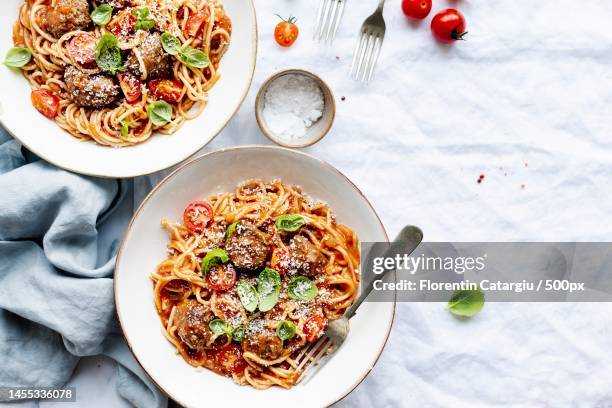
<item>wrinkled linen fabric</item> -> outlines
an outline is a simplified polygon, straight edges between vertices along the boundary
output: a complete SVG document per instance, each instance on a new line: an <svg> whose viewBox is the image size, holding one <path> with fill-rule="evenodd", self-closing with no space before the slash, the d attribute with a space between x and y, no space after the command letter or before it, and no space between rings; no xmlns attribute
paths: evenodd
<svg viewBox="0 0 612 408"><path fill-rule="evenodd" d="M33 156L1 130L0 135L0 356L0 387L61 387L68 381L81 356L104 354L118 362L118 393L134 405L141 407L165 407L168 401L152 383L133 359L120 333L114 307L112 276L116 251L131 210L131 194L133 187L129 182L80 176L57 168Z"/></svg>
<svg viewBox="0 0 612 408"><path fill-rule="evenodd" d="M248 98L226 129L206 150L238 145L271 143L259 132L253 113L256 92L267 77L280 69L302 67L321 75L332 88L336 97L336 120L327 137L305 151L329 162L352 179L373 204L392 238L406 223L421 226L428 241L609 241L612 237L610 186L612 182L611 106L612 88L609 17L612 13L612 2L544 1L437 1L428 20L409 23L400 12L400 0L387 0L384 12L388 30L374 79L367 87L346 78L359 25L376 8L376 0L349 1L335 43L329 48L311 41L317 0L255 0L260 34L256 74ZM440 304L398 304L392 333L376 366L364 381L337 406L414 407L606 407L612 405L612 312L611 304L486 304L482 312L470 320L457 320ZM467 18L468 40L451 46L438 45L431 37L428 23L436 10L456 6ZM274 14L297 16L301 34L291 49L280 49L271 36L278 19ZM135 179L135 202L161 177ZM22 160L20 153L7 155L9 163ZM90 404L90 408L110 406L103 400ZM116 210L106 223L123 213ZM98 381L94 373L83 373L94 381ZM482 183L475 182L481 173L486 176Z"/></svg>

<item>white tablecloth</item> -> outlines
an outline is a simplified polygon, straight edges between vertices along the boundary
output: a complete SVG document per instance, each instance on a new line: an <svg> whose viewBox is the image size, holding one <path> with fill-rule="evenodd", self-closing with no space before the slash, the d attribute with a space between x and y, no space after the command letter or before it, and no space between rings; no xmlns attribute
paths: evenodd
<svg viewBox="0 0 612 408"><path fill-rule="evenodd" d="M605 240L611 239L612 133L612 58L611 1L435 1L431 17L422 23L408 22L401 13L399 0L386 1L387 35L374 80L365 87L346 78L360 23L376 7L376 0L349 1L337 40L329 49L310 40L318 0L256 0L260 39L256 75L249 97L225 131L206 150L241 144L269 143L257 128L253 110L255 94L262 82L276 70L292 67L310 69L326 79L336 93L338 109L335 124L326 138L306 151L332 163L351 178L369 198L392 236L406 223L420 225L429 241L538 240L546 241ZM491 304L472 320L458 321L439 304L399 304L395 324L385 351L370 376L340 405L440 407L455 406L563 406L612 407L612 304ZM430 34L429 22L435 11L453 5L467 17L468 40L448 47L436 43ZM291 49L280 49L274 42L272 32L278 19L273 13L297 16L302 35ZM79 384L93 383L99 376L95 365L79 373ZM90 406L108 406L112 399L97 399L91 394ZM475 182L480 174L486 175L482 183Z"/></svg>

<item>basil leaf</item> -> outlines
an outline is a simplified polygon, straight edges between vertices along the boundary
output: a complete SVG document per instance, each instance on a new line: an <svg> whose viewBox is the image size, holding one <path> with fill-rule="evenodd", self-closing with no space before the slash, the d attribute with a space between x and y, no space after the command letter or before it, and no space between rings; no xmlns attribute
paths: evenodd
<svg viewBox="0 0 612 408"><path fill-rule="evenodd" d="M157 101L152 103L148 106L147 111L148 115L152 122L156 126L163 126L170 122L172 117L172 107L167 103L163 101Z"/></svg>
<svg viewBox="0 0 612 408"><path fill-rule="evenodd" d="M202 261L201 266L201 271L202 275L205 275L211 267L217 264L225 263L229 261L229 257L227 253L222 249L218 248L210 251L206 254Z"/></svg>
<svg viewBox="0 0 612 408"><path fill-rule="evenodd" d="M161 41L163 49L170 55L176 55L180 52L181 43L179 39L173 35L167 32L166 32L161 35Z"/></svg>
<svg viewBox="0 0 612 408"><path fill-rule="evenodd" d="M231 338L235 341L240 342L243 340L245 332L245 329L242 327L235 327L231 334Z"/></svg>
<svg viewBox="0 0 612 408"><path fill-rule="evenodd" d="M102 27L109 23L111 19L112 15L113 9L110 5L106 4L102 4L94 9L91 14L91 18L93 22L97 25Z"/></svg>
<svg viewBox="0 0 612 408"><path fill-rule="evenodd" d="M125 71L125 68L121 64L121 52L118 46L117 38L111 33L107 32L101 38L96 49L96 60L98 67L104 71L112 74L113 75L118 71Z"/></svg>
<svg viewBox="0 0 612 408"><path fill-rule="evenodd" d="M276 332L278 337L283 341L291 339L295 336L296 329L296 325L291 321L283 320L278 324Z"/></svg>
<svg viewBox="0 0 612 408"><path fill-rule="evenodd" d="M258 278L258 284L257 288L259 304L259 310L263 312L271 310L275 306L278 301L280 293L281 279L279 273L273 269L265 268L260 274Z"/></svg>
<svg viewBox="0 0 612 408"><path fill-rule="evenodd" d="M226 240L230 238L233 233L234 232L238 222L233 222L235 223L230 224L227 229L226 232Z"/></svg>
<svg viewBox="0 0 612 408"><path fill-rule="evenodd" d="M132 11L132 14L137 20L135 27L136 30L149 30L155 27L155 20L150 17L150 11L146 6L141 8L137 8Z"/></svg>
<svg viewBox="0 0 612 408"><path fill-rule="evenodd" d="M287 292L289 297L293 299L305 301L311 300L315 298L318 292L318 290L314 282L308 278L304 276L297 276L292 278L287 287Z"/></svg>
<svg viewBox="0 0 612 408"><path fill-rule="evenodd" d="M216 335L226 334L230 337L232 333L232 329L224 320L218 319L214 319L209 323L209 327L213 334Z"/></svg>
<svg viewBox="0 0 612 408"><path fill-rule="evenodd" d="M254 287L246 280L242 279L237 283L236 288L238 294L241 302L246 310L250 312L254 312L258 305L258 294Z"/></svg>
<svg viewBox="0 0 612 408"><path fill-rule="evenodd" d="M206 68L209 64L209 59L207 55L203 51L186 46L179 50L178 57L179 61L193 68L201 69Z"/></svg>
<svg viewBox="0 0 612 408"><path fill-rule="evenodd" d="M279 216L276 220L275 223L276 228L281 231L291 232L295 232L302 226L306 223L306 219L302 216L298 214L288 214Z"/></svg>
<svg viewBox="0 0 612 408"><path fill-rule="evenodd" d="M484 306L485 299L484 294L479 288L475 290L459 290L454 292L448 303L448 308L450 312L457 316L467 317L471 317L481 311Z"/></svg>
<svg viewBox="0 0 612 408"><path fill-rule="evenodd" d="M32 57L32 52L27 48L15 47L10 49L7 53L3 64L9 67L18 68L22 67L29 63Z"/></svg>

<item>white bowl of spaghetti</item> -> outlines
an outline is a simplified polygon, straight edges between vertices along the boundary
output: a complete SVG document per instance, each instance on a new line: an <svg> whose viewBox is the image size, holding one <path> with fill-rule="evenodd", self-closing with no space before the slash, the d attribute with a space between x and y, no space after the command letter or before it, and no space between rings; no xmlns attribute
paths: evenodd
<svg viewBox="0 0 612 408"><path fill-rule="evenodd" d="M165 169L191 156L221 132L241 104L249 89L255 66L257 39L255 11L251 0L10 0L0 2L0 55L6 55L5 62L9 64L0 68L3 91L0 95L0 124L30 150L55 165L78 173L107 177L132 177Z"/></svg>
<svg viewBox="0 0 612 408"><path fill-rule="evenodd" d="M359 242L388 241L387 235L377 215L365 197L348 179L330 165L306 154L283 148L267 146L246 146L217 151L197 158L182 166L158 185L138 209L123 240L117 259L115 275L115 301L124 336L139 363L160 388L182 405L190 407L208 406L217 402L231 406L247 403L251 406L327 406L346 396L364 379L378 359L390 332L395 308L395 303L365 302L351 321L351 330L346 341L324 368L306 384L295 384L291 373L294 353L319 336L311 319L334 319L342 314L359 293ZM299 263L278 261L277 250L287 250L290 260L294 250L305 242L321 257L307 256ZM261 296L262 286L256 283L278 270L279 288L274 301ZM248 280L260 302L249 309L239 289L231 304L232 290ZM251 257L240 249L241 235L250 246L261 233L271 240ZM316 287L310 298L301 298L308 290L292 295L291 280L310 281ZM205 258L224 252L225 258L209 265ZM237 339L234 335L239 326L244 330ZM277 221L289 217L289 226Z"/></svg>

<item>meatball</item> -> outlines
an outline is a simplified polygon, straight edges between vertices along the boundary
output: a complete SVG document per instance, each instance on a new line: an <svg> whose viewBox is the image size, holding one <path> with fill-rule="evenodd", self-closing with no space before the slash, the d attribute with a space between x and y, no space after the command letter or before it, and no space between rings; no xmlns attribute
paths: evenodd
<svg viewBox="0 0 612 408"><path fill-rule="evenodd" d="M135 75L143 80L148 79L164 78L169 76L171 68L170 56L164 52L161 42L161 35L157 32L153 32L147 34L142 43L131 52L126 64L127 69ZM139 55L144 67L144 71L137 55Z"/></svg>
<svg viewBox="0 0 612 408"><path fill-rule="evenodd" d="M86 28L91 22L89 11L88 0L57 0L54 6L48 6L44 20L47 31L53 36L58 38L69 32Z"/></svg>
<svg viewBox="0 0 612 408"><path fill-rule="evenodd" d="M234 265L241 269L254 271L264 266L270 254L270 244L265 234L260 231L254 226L244 221L239 221L234 231L228 239L225 249Z"/></svg>
<svg viewBox="0 0 612 408"><path fill-rule="evenodd" d="M112 78L101 74L89 75L85 73L73 66L68 66L65 71L64 78L68 91L72 100L79 105L83 107L94 108L102 108L115 102L119 95L119 88Z"/></svg>
<svg viewBox="0 0 612 408"><path fill-rule="evenodd" d="M313 277L323 272L323 270L327 262L325 255L307 238L301 235L297 235L292 238L288 247L288 251L290 274L298 274Z"/></svg>
<svg viewBox="0 0 612 408"><path fill-rule="evenodd" d="M209 328L209 323L214 319L214 315L208 306L203 305L195 300L186 300L177 305L174 314L174 323L177 327L177 333L180 338L189 348L200 351L204 349L213 335Z"/></svg>
<svg viewBox="0 0 612 408"><path fill-rule="evenodd" d="M273 360L278 358L282 355L283 349L283 343L273 330L266 327L263 320L259 319L250 322L245 333L245 337L242 343L243 351L255 354L261 358L267 360Z"/></svg>

